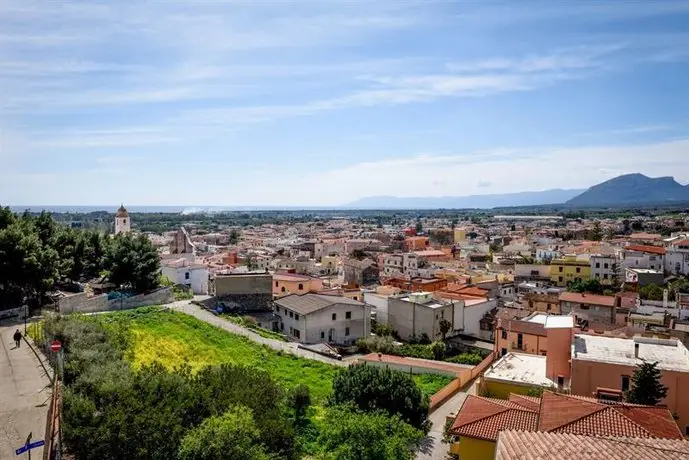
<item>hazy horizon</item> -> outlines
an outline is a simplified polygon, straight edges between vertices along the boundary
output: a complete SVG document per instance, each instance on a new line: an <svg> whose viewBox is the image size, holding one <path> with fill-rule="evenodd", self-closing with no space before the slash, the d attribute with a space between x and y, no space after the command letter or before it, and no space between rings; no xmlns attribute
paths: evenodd
<svg viewBox="0 0 689 460"><path fill-rule="evenodd" d="M680 1L567 3L468 2L388 1L360 2L111 2L26 0L0 3L0 203L96 204L144 203L148 206L194 207L183 203L208 203L207 207L339 207L368 196L425 197L487 195L556 189L583 189L621 174L639 172L652 177L671 176L684 185L689 181L689 31L689 3Z"/></svg>

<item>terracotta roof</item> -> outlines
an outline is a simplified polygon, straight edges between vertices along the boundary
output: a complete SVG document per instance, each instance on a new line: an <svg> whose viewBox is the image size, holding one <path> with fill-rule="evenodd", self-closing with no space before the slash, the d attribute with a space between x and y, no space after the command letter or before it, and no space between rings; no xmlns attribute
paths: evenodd
<svg viewBox="0 0 689 460"><path fill-rule="evenodd" d="M538 414L525 408L519 404L504 400L468 395L458 413L450 430L453 434L492 441L496 441L499 432L506 429L525 430L535 430L537 426Z"/></svg>
<svg viewBox="0 0 689 460"><path fill-rule="evenodd" d="M540 460L544 459L555 460L646 460L650 459L659 460L689 460L689 442L683 440L655 439L643 439L627 437L613 437L603 438L561 433L531 432L506 430L499 433L495 454L495 460Z"/></svg>
<svg viewBox="0 0 689 460"><path fill-rule="evenodd" d="M584 293L564 292L560 294L559 299L561 301L571 302L585 304L597 305L611 307L615 305L615 296L608 296Z"/></svg>
<svg viewBox="0 0 689 460"><path fill-rule="evenodd" d="M125 206L121 205L117 212L116 217L120 218L127 217L128 217L128 211L123 207Z"/></svg>
<svg viewBox="0 0 689 460"><path fill-rule="evenodd" d="M683 240L678 240L671 243L674 246L689 246L689 239L681 239Z"/></svg>
<svg viewBox="0 0 689 460"><path fill-rule="evenodd" d="M541 399L537 397L533 397L517 394L511 393L509 396L509 401L520 405L530 410L537 412L539 411Z"/></svg>
<svg viewBox="0 0 689 460"><path fill-rule="evenodd" d="M676 439L682 439L682 434L668 409L664 408L634 405L622 403L608 404L589 398L582 398L548 392L544 392L541 400L538 431L553 431L587 435L606 436L654 437Z"/></svg>
<svg viewBox="0 0 689 460"><path fill-rule="evenodd" d="M664 247L657 246L643 245L629 245L624 248L625 250L650 253L656 254L663 255L667 252Z"/></svg>

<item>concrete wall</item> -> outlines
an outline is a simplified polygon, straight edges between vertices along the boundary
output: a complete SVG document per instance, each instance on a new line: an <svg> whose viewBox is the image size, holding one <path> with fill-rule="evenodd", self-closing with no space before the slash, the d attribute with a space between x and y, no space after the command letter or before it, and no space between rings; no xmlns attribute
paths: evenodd
<svg viewBox="0 0 689 460"><path fill-rule="evenodd" d="M19 317L23 318L26 310L26 307L16 307L18 308L14 308L0 311L0 320L10 318Z"/></svg>
<svg viewBox="0 0 689 460"><path fill-rule="evenodd" d="M240 274L234 275L217 276L212 282L214 289L214 295L220 297L227 295L250 294L272 294L272 276L269 274Z"/></svg>
<svg viewBox="0 0 689 460"><path fill-rule="evenodd" d="M86 313L121 310L130 309L144 306L165 304L174 301L174 296L171 288L162 288L147 294L143 294L123 299L114 299L109 301L106 294L97 296L89 297L84 293L79 293L62 298L59 302L59 312L62 314L68 314L73 312Z"/></svg>
<svg viewBox="0 0 689 460"><path fill-rule="evenodd" d="M479 304L464 306L463 329L463 333L468 335L479 336L481 332L480 327L480 321L486 313L496 307L496 299L488 300ZM460 328L455 325L458 330Z"/></svg>
<svg viewBox="0 0 689 460"><path fill-rule="evenodd" d="M376 319L377 323L382 324L388 324L389 319L388 316L388 296L386 296L374 293L365 292L364 291L362 301L370 305L375 309L376 315Z"/></svg>

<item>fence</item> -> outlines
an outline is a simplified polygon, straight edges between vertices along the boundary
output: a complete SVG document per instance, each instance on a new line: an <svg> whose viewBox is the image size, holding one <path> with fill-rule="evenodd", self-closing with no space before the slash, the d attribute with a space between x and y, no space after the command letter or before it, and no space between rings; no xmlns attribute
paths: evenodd
<svg viewBox="0 0 689 460"><path fill-rule="evenodd" d="M61 458L61 422L62 384L56 372L53 379L53 391L50 405L48 411L45 436L45 445L43 453L43 460L52 460Z"/></svg>
<svg viewBox="0 0 689 460"><path fill-rule="evenodd" d="M429 408L429 414L434 411L457 393L467 384L483 373L492 363L496 357L496 353L490 353L482 362L470 369L462 370L454 380L434 394L430 399Z"/></svg>

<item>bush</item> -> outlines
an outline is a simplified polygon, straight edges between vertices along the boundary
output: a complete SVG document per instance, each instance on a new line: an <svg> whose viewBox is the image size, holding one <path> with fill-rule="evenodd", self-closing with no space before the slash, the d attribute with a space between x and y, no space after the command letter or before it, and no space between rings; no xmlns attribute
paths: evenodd
<svg viewBox="0 0 689 460"><path fill-rule="evenodd" d="M259 324L257 320L253 317L249 315L245 315L241 317L244 326L250 328L255 328L259 327Z"/></svg>
<svg viewBox="0 0 689 460"><path fill-rule="evenodd" d="M446 358L445 361L459 364L476 365L480 364L483 360L483 358L480 354L476 353L464 353L448 358Z"/></svg>
<svg viewBox="0 0 689 460"><path fill-rule="evenodd" d="M397 354L396 349L395 340L390 336L375 336L357 340L357 345L362 353L374 352L388 354Z"/></svg>
<svg viewBox="0 0 689 460"><path fill-rule="evenodd" d="M380 368L362 364L347 367L338 373L333 382L333 390L330 400L330 405L347 404L353 404L363 411L370 412L381 410L391 415L398 415L407 423L419 429L428 430L428 400L422 393L411 377L405 373L387 368Z"/></svg>

